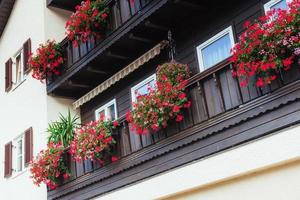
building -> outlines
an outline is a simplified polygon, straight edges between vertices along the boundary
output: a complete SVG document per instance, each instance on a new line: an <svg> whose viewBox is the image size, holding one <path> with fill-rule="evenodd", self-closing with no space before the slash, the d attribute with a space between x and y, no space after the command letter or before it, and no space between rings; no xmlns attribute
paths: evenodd
<svg viewBox="0 0 300 200"><path fill-rule="evenodd" d="M102 166L91 161L79 163L68 159L72 177L54 190L36 189L30 182L27 171L14 179L14 175L1 179L0 187L8 191L13 191L16 184L29 186L16 195L28 195L25 191L33 190L37 194L27 199L114 199L285 199L299 199L298 185L300 164L299 106L300 88L299 76L300 72L297 65L269 85L261 88L250 84L244 88L239 85L240 80L231 76L232 64L229 60L231 48L244 30L243 24L247 21L256 19L272 8L286 9L287 0L231 0L227 1L165 0L109 0L105 2L111 9L111 19L110 30L104 38L75 46L64 37L64 25L72 10L80 1L49 0L36 4L35 0L28 0L27 4L18 0L12 8L13 1L3 0L2 4L10 1L9 12L5 15L8 20L0 40L0 59L4 66L8 58L15 56L26 40L31 37L32 49L36 48L39 43L51 38L61 41L66 61L65 70L61 76L48 82L47 87L29 78L13 92L1 91L0 96L5 115L1 121L8 122L4 124L4 135L1 139L2 151L7 143L29 128L33 126L33 155L46 143L46 124L73 105L73 112L79 111L82 124L98 118L100 113L118 120L121 124L114 136L117 142L119 161ZM139 135L129 128L124 116L136 98L136 91L142 92L155 81L155 70L159 64L170 61L173 56L176 61L187 64L193 74L188 83L188 93L193 105L185 113L185 119L179 123L170 123L167 128L151 135ZM23 27L18 43L12 33L16 33L16 23ZM26 8L36 10L33 15L21 15ZM14 196L10 192L5 199L19 199ZM20 105L28 109L19 114ZM10 121L22 124L11 126ZM24 106L24 95L29 96ZM0 74L5 74L2 67ZM4 84L4 75L1 80Z"/></svg>
<svg viewBox="0 0 300 200"><path fill-rule="evenodd" d="M28 163L33 155L35 155L46 146L47 136L46 130L49 122L57 119L59 112L66 113L71 105L72 101L64 99L47 96L46 89L46 85L32 78L30 72L26 72L26 66L24 61L31 49L35 51L39 44L49 39L55 39L59 41L64 38L64 25L70 14L70 12L54 9L47 9L45 1L27 0L26 1L0 0L1 25L0 52L1 52L0 59L3 64L0 70L1 77L0 80L1 84L0 99L1 104L0 109L2 114L0 118L3 132L0 140L1 146L0 150L1 158L1 170L0 186L2 194L1 199L47 199L46 186L37 187L33 185L29 177ZM4 66L10 62L11 64L11 80L10 84L6 85L5 77L6 71ZM5 173L5 147L12 150L8 152L11 156L11 165Z"/></svg>

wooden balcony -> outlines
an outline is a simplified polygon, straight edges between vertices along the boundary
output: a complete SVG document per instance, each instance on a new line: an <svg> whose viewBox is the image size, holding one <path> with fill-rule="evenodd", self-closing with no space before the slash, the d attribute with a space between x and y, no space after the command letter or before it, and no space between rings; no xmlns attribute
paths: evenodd
<svg viewBox="0 0 300 200"><path fill-rule="evenodd" d="M64 57L66 61L63 67L62 76L49 78L47 81L47 89L48 93L53 95L73 98L77 98L81 96L115 73L141 55L159 41L166 38L168 29L151 23L150 21L143 21L153 12L167 2L167 0L160 1L156 0L136 0L133 5L129 0L109 0L105 3L111 8L111 16L108 31L104 38L99 40L92 38L88 43L80 43L78 47L74 47L71 42L66 39L61 42L62 47L64 51ZM152 36L143 37L140 31L147 32ZM143 20L142 27L138 27ZM147 31L144 27L148 27Z"/></svg>
<svg viewBox="0 0 300 200"><path fill-rule="evenodd" d="M113 135L117 142L116 151L120 159L117 163L106 163L103 167L97 163L89 161L82 163L68 162L73 178L63 184L55 190L48 192L48 199L84 199L94 197L162 172L184 164L210 155L257 138L294 124L300 121L300 80L300 73L299 66L294 66L289 72L282 72L280 78L267 87L259 88L250 83L247 87L240 87L238 79L231 77L232 64L227 60L211 68L190 78L187 88L192 107L185 111L185 119L180 123L171 122L167 128L151 134L142 136L135 134L123 117L119 119L121 125Z"/></svg>

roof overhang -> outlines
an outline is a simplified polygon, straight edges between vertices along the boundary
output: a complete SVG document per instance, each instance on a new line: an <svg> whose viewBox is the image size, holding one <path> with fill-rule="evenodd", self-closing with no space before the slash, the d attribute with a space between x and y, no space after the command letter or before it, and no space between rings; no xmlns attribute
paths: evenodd
<svg viewBox="0 0 300 200"><path fill-rule="evenodd" d="M6 25L12 10L15 2L15 0L0 0L0 37L1 37Z"/></svg>
<svg viewBox="0 0 300 200"><path fill-rule="evenodd" d="M73 11L75 10L75 6L80 4L82 0L47 0L47 6L49 6L63 9Z"/></svg>

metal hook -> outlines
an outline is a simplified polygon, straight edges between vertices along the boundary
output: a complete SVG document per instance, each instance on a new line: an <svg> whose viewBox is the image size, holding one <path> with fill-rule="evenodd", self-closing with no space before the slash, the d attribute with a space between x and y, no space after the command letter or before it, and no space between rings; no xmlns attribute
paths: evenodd
<svg viewBox="0 0 300 200"><path fill-rule="evenodd" d="M175 51L176 46L175 41L173 39L171 30L169 30L168 33L169 49L169 59L174 60L174 58L176 50Z"/></svg>

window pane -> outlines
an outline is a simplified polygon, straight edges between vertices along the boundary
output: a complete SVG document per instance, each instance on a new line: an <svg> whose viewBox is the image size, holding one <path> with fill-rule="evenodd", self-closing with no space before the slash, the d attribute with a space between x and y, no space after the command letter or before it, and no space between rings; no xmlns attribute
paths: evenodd
<svg viewBox="0 0 300 200"><path fill-rule="evenodd" d="M23 159L22 155L23 151L22 146L22 140L19 140L17 143L17 171L22 171L22 157Z"/></svg>
<svg viewBox="0 0 300 200"><path fill-rule="evenodd" d="M98 118L99 120L102 116L105 117L105 111L103 110L99 112L98 113Z"/></svg>
<svg viewBox="0 0 300 200"><path fill-rule="evenodd" d="M148 94L149 90L149 88L154 88L155 86L155 80L151 80L150 82L146 83L137 89L135 91L135 95L137 96L144 95Z"/></svg>
<svg viewBox="0 0 300 200"><path fill-rule="evenodd" d="M22 76L21 65L21 55L18 55L16 59L16 83L22 82L21 81Z"/></svg>
<svg viewBox="0 0 300 200"><path fill-rule="evenodd" d="M202 56L204 69L206 69L229 57L230 55L231 43L229 34L226 34L226 35L219 39L214 42L203 49L202 50Z"/></svg>
<svg viewBox="0 0 300 200"><path fill-rule="evenodd" d="M17 169L18 173L20 171L22 171L22 156L19 156L17 159Z"/></svg>
<svg viewBox="0 0 300 200"><path fill-rule="evenodd" d="M115 120L115 105L113 104L107 108L107 116L108 114L107 118L113 120Z"/></svg>
<svg viewBox="0 0 300 200"><path fill-rule="evenodd" d="M17 155L21 155L22 153L22 140L19 140L17 146Z"/></svg>
<svg viewBox="0 0 300 200"><path fill-rule="evenodd" d="M281 0L283 1L280 1L274 5L270 7L272 8L270 9L279 9L286 10L287 9L287 5L286 0Z"/></svg>

